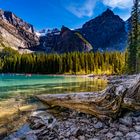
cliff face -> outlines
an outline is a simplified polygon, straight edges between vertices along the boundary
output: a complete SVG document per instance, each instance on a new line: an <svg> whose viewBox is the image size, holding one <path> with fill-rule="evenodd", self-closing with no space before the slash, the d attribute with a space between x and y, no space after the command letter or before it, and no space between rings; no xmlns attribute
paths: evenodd
<svg viewBox="0 0 140 140"><path fill-rule="evenodd" d="M14 15L13 13L5 11L0 10L0 43L2 46L6 46L6 45L10 46L15 49L17 50L22 49L28 49L33 46L37 46L39 43L39 38L35 35L34 31L33 26L25 22L21 19Z"/></svg>
<svg viewBox="0 0 140 140"><path fill-rule="evenodd" d="M101 50L109 50L107 51L114 50L124 50L125 46L126 48L127 38L127 33L125 29L125 23L119 16L115 15L114 14L111 10L107 9L103 14L99 16L94 19L90 20L89 22L85 23L81 29L79 29L79 32L90 42L93 47L94 45L94 51Z"/></svg>

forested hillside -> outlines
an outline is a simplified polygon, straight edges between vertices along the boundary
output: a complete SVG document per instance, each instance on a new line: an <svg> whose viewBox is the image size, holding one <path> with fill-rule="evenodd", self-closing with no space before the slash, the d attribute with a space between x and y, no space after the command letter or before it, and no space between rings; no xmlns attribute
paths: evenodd
<svg viewBox="0 0 140 140"><path fill-rule="evenodd" d="M140 10L139 1L135 0L130 19L125 23L119 16L115 15L112 11L108 9L100 15L95 18L85 23L81 29L72 30L64 26L62 26L61 30L56 29L50 30L43 35L40 32L35 32L32 25L25 22L20 18L19 18L11 12L0 10L0 46L0 72L7 73L27 73L50 74L91 74L89 73L98 74L114 74L131 73L129 74L139 73L140 69L140 21L139 23ZM17 52L9 48L16 48ZM32 54L25 54L28 52L32 52ZM40 33L38 36L37 33ZM116 50L121 51L117 52Z"/></svg>
<svg viewBox="0 0 140 140"><path fill-rule="evenodd" d="M117 52L106 52L102 53L98 52L94 53L93 52L89 53L81 53L77 52L71 53L65 53L60 55L56 54L42 54L44 53L36 54L19 54L19 53L8 48L4 48L0 55L0 71L4 73L29 73L56 74L91 74L89 73L98 74L122 74L125 69L125 65L126 55L125 53Z"/></svg>

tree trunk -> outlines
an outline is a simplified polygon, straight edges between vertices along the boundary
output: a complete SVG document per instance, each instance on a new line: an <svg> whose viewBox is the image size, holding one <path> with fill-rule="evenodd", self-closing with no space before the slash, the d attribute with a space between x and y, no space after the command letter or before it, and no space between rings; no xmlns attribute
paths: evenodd
<svg viewBox="0 0 140 140"><path fill-rule="evenodd" d="M122 110L126 108L132 110L140 110L140 75L137 75L135 79L129 79L128 81L126 80L123 82L122 83L110 86L108 88L101 92L97 93L83 93L63 94L52 94L40 95L36 97L45 103L52 105L64 107L76 110L80 112L81 112L93 115L103 120L106 119L110 119L110 118L114 119L120 114Z"/></svg>

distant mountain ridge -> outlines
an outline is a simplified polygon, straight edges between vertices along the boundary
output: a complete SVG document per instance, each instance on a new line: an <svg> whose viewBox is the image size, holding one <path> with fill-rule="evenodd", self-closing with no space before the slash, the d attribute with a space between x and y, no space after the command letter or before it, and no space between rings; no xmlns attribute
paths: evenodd
<svg viewBox="0 0 140 140"><path fill-rule="evenodd" d="M58 29L56 29L51 32L49 32L45 35L47 36L40 37L41 41L40 46L41 49L42 47L43 46L45 52L53 53L57 53L74 52L74 51L81 52L88 52L93 50L92 46L80 33L73 31L68 28L64 26L63 25L60 32Z"/></svg>
<svg viewBox="0 0 140 140"><path fill-rule="evenodd" d="M11 12L7 11L0 10L0 46L4 46L8 45L17 50L22 51L26 50L33 51L42 51L48 53L61 53L79 51L79 52L102 51L122 51L126 49L129 29L130 24L129 20L126 22L122 20L119 16L114 14L111 10L107 9L107 10L97 17L87 22L79 29L71 30L68 28L64 26L59 31L58 29L50 30L46 33L43 29L39 34L39 32L35 32L34 27L30 24L24 21Z"/></svg>

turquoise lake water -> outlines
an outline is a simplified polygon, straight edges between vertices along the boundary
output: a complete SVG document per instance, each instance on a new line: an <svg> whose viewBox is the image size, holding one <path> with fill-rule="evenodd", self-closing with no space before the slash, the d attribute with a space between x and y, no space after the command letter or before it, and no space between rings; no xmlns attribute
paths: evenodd
<svg viewBox="0 0 140 140"><path fill-rule="evenodd" d="M0 133L1 135L1 130L6 127L6 131L9 133L14 131L21 127L23 124L27 123L28 118L31 112L40 109L38 110L46 109L47 106L43 104L35 98L35 95L44 94L51 94L68 93L70 94L76 92L91 92L103 90L107 85L107 81L91 78L86 77L64 76L58 76L36 75L24 75L4 74L0 74Z"/></svg>
<svg viewBox="0 0 140 140"><path fill-rule="evenodd" d="M92 78L84 77L61 76L57 76L37 75L26 75L0 74L0 100L5 100L8 98L30 98L36 96L34 95L43 94L51 94L62 93L81 92L87 92L98 91L103 90L106 86L107 85L106 81L102 80L96 80Z"/></svg>
<svg viewBox="0 0 140 140"><path fill-rule="evenodd" d="M107 81L91 78L86 77L62 76L57 76L37 75L26 75L0 74L0 134L2 129L4 128L2 127L11 128L11 132L16 129L20 127L25 123L28 118L28 115L34 110L43 109L47 107L47 106L43 104L35 98L35 95L44 94L51 94L68 93L70 94L76 92L91 92L103 90L107 85ZM9 132L9 128L7 131Z"/></svg>

